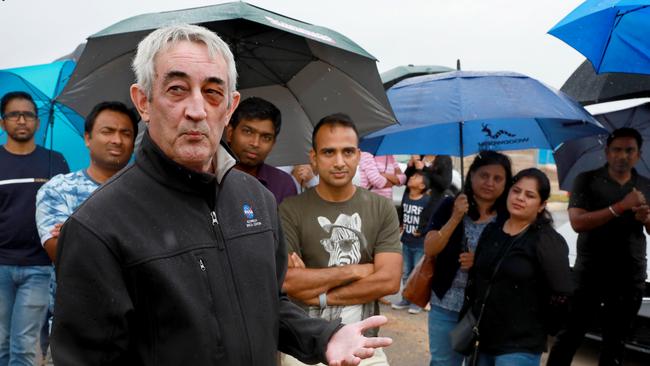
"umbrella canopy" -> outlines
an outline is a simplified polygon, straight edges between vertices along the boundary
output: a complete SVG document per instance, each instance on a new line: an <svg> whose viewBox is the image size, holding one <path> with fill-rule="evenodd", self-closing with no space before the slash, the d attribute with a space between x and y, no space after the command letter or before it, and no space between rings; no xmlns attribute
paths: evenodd
<svg viewBox="0 0 650 366"><path fill-rule="evenodd" d="M548 33L560 39L584 55L592 64L597 73L613 72L636 73L650 74L650 8L650 0L587 0L554 26Z"/></svg>
<svg viewBox="0 0 650 366"><path fill-rule="evenodd" d="M596 74L592 66L589 61L584 61L573 73L567 80L561 88L561 91L572 97L583 105L586 105L633 98L650 97L650 75L618 73L610 73Z"/></svg>
<svg viewBox="0 0 650 366"><path fill-rule="evenodd" d="M130 65L138 44L144 37L157 28L182 22L202 25L214 31L229 44L235 57L239 74L238 88L243 97L256 96L269 100L281 110L284 123L283 129L267 162L273 164L290 164L306 162L314 124L326 115L338 112L347 113L357 122L361 135L396 123L381 83L374 58L354 42L332 30L298 21L242 2L236 2L191 9L140 15L117 23L90 37L71 79L59 99L81 113L86 113L96 103L103 100L117 100L130 103L129 86L135 81Z"/></svg>
<svg viewBox="0 0 650 366"><path fill-rule="evenodd" d="M605 150L607 135L588 137L573 141L564 144L554 152L560 188L567 191L572 189L575 177L582 172L598 168L606 164ZM622 127L630 127L639 131L644 141L650 141L650 102L635 107L594 116L609 132ZM650 149L644 148L641 151L641 158L635 167L639 174L650 177Z"/></svg>
<svg viewBox="0 0 650 366"><path fill-rule="evenodd" d="M524 75L510 72L477 72L455 71L441 74L421 76L404 80L390 89L388 95L400 125L391 126L367 136L362 141L361 148L376 155L395 154L443 154L461 156L472 154L482 150L515 150L531 148L554 149L564 141L606 132L585 109L565 94Z"/></svg>
<svg viewBox="0 0 650 366"><path fill-rule="evenodd" d="M382 73L381 74L381 80L385 89L387 90L394 85L403 80L412 77L431 74L435 74L444 72L453 71L454 69L448 67L435 65L414 65L410 64L396 67Z"/></svg>
<svg viewBox="0 0 650 366"><path fill-rule="evenodd" d="M45 64L0 70L0 96L13 91L23 91L29 93L33 98L37 106L40 121L40 125L35 135L35 140L37 144L62 153L67 161L70 168L74 170L86 167L89 163L89 158L83 138L84 126L84 118L67 106L59 102L56 98L64 87L75 67L75 62L68 60ZM0 144L4 144L7 137L5 131L0 131Z"/></svg>

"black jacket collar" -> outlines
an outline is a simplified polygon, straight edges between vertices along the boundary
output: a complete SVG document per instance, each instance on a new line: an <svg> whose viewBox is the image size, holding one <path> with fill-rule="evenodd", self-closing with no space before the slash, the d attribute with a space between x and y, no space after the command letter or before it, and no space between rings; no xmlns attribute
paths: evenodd
<svg viewBox="0 0 650 366"><path fill-rule="evenodd" d="M222 142L213 160L213 162L216 174L212 174L194 171L179 164L167 157L151 138L147 130L143 136L141 146L136 155L136 164L148 175L165 185L177 190L186 192L202 194L212 192L212 196L220 183L228 172L236 163L229 150Z"/></svg>

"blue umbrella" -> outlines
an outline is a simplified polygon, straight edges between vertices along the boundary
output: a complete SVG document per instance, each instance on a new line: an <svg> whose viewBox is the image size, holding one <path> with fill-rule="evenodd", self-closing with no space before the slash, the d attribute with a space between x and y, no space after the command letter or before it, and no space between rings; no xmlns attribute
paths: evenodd
<svg viewBox="0 0 650 366"><path fill-rule="evenodd" d="M536 80L520 74L509 72L477 72L455 71L446 73L409 78L390 88L387 94L400 125L391 126L366 136L360 144L361 149L377 155L396 154L443 154L461 156L476 153L481 150L514 150L534 148L554 149L565 141L607 132L584 108L565 94L547 86Z"/></svg>
<svg viewBox="0 0 650 366"><path fill-rule="evenodd" d="M562 40L581 53L591 62L597 73L614 72L650 74L650 0L588 0L583 3L551 29L548 33Z"/></svg>
<svg viewBox="0 0 650 366"><path fill-rule="evenodd" d="M0 96L12 91L23 91L32 95L38 108L40 121L40 126L35 136L36 143L49 149L61 152L64 156L72 170L81 169L89 165L89 156L83 140L84 124L84 118L64 104L59 103L56 99L67 82L75 67L75 62L68 60L45 64L0 70ZM0 144L4 144L6 140L6 132L0 131Z"/></svg>

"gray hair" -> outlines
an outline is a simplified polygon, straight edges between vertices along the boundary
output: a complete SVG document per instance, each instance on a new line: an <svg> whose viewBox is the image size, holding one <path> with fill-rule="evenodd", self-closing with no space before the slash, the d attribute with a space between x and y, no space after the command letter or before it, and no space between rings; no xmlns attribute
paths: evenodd
<svg viewBox="0 0 650 366"><path fill-rule="evenodd" d="M232 94L236 89L237 72L233 55L229 47L218 35L206 28L199 26L187 24L179 24L158 29L151 33L140 42L138 46L137 51L132 63L132 68L135 74L137 83L145 92L149 100L152 98L153 81L155 77L155 64L154 60L158 53L173 44L182 41L199 42L204 43L207 47L209 56L214 59L218 55L222 56L225 60L228 72L228 106L232 101Z"/></svg>

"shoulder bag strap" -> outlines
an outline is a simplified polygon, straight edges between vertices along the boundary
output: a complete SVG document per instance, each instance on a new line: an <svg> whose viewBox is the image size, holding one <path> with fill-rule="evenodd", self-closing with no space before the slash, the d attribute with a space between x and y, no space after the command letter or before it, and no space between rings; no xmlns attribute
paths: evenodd
<svg viewBox="0 0 650 366"><path fill-rule="evenodd" d="M485 294L481 305L480 312L473 330L477 337L479 336L479 332L478 328L482 318L487 300L491 290L492 285L499 269L504 260L509 252L514 246L517 241L527 232L528 228L527 228L519 234L514 238L512 240L497 263L494 270L489 282L488 287Z"/></svg>

